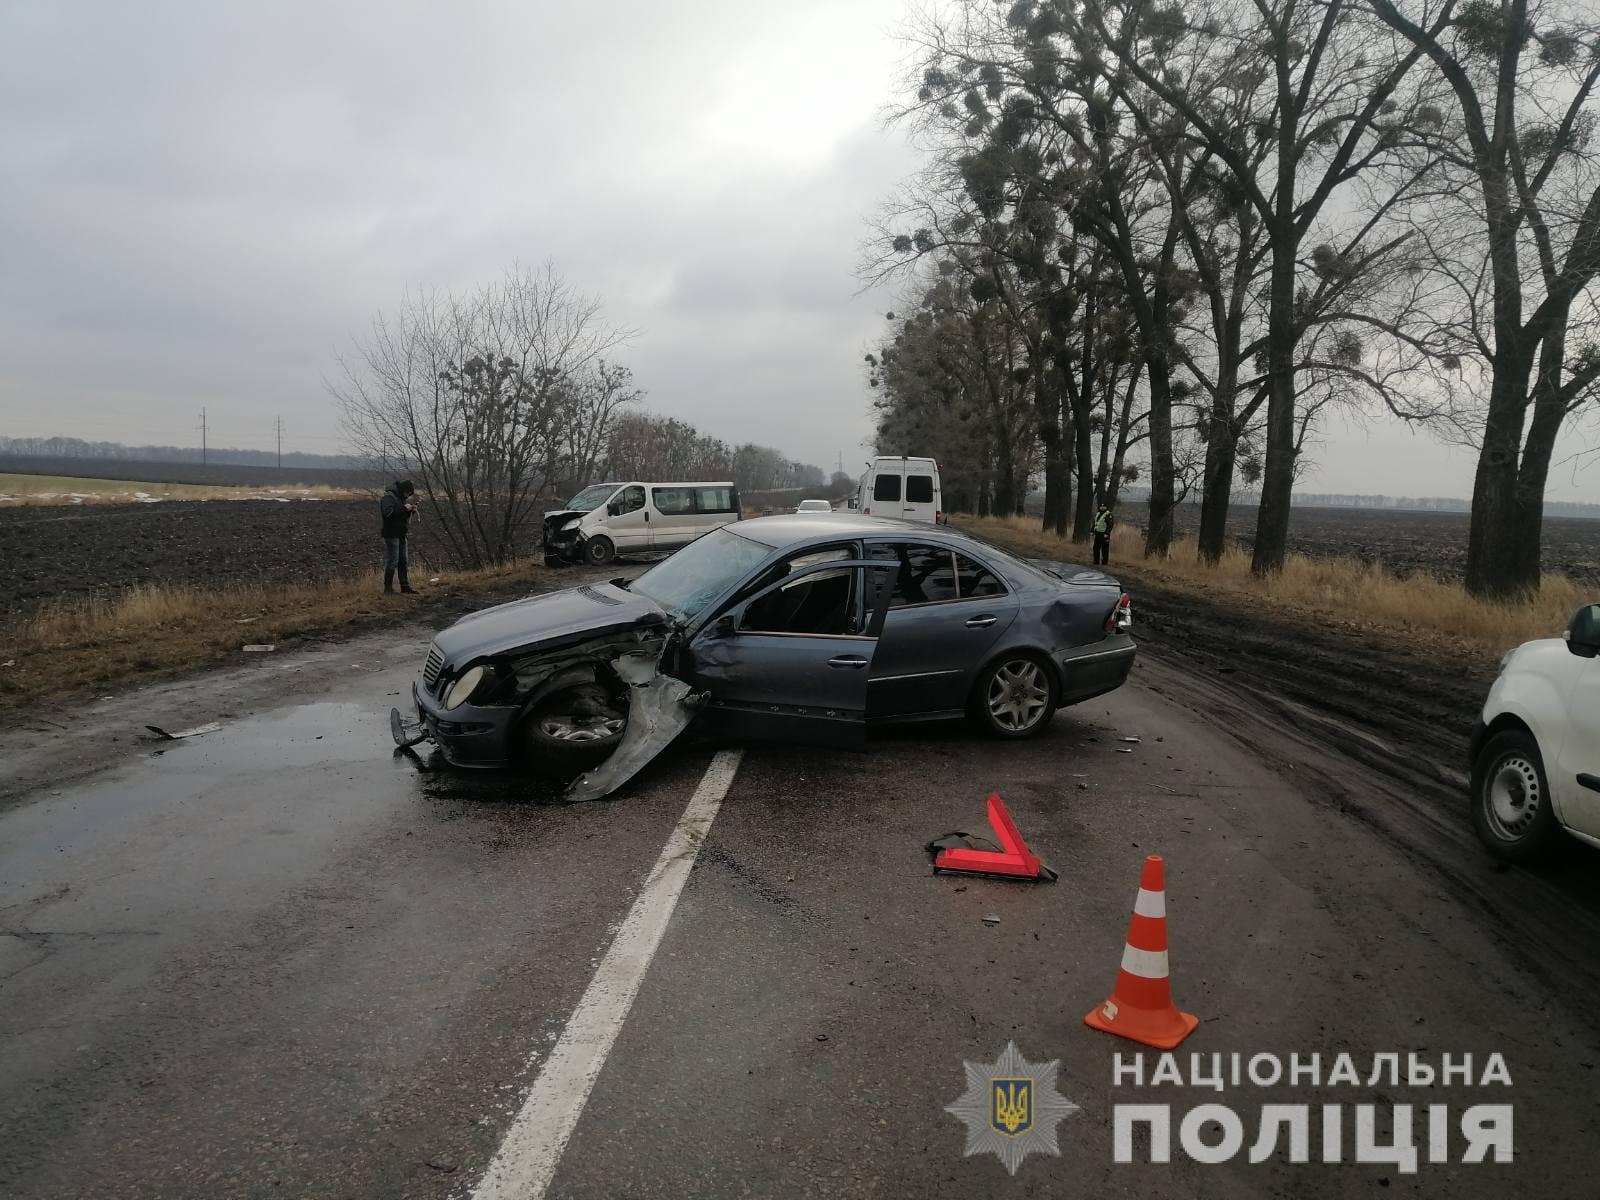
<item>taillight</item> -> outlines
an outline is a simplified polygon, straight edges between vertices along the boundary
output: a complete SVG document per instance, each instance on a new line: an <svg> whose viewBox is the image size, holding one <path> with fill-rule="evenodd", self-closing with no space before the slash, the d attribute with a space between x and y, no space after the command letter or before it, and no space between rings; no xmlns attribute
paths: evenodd
<svg viewBox="0 0 1600 1200"><path fill-rule="evenodd" d="M1128 631L1131 627L1132 622L1131 605L1131 595L1123 592L1118 603L1104 623L1104 631L1109 634Z"/></svg>
<svg viewBox="0 0 1600 1200"><path fill-rule="evenodd" d="M935 519L935 524L944 524L944 517L941 511L936 510Z"/></svg>
<svg viewBox="0 0 1600 1200"><path fill-rule="evenodd" d="M862 514L865 516L870 516L870 507L866 507L862 509Z"/></svg>

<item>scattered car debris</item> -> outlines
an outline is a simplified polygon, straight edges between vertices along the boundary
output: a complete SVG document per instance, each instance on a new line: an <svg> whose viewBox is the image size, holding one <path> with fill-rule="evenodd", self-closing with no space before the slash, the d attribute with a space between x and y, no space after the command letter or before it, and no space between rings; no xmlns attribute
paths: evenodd
<svg viewBox="0 0 1600 1200"><path fill-rule="evenodd" d="M170 732L156 725L146 725L145 728L163 740L180 740L221 730L222 726L220 722L209 722L188 729Z"/></svg>
<svg viewBox="0 0 1600 1200"><path fill-rule="evenodd" d="M983 923L991 926L999 924L1001 919L997 914L988 914L982 917Z"/></svg>
<svg viewBox="0 0 1600 1200"><path fill-rule="evenodd" d="M1141 738L1137 736L1124 736L1119 739L1122 743L1133 744L1140 744Z"/></svg>
<svg viewBox="0 0 1600 1200"><path fill-rule="evenodd" d="M1114 752L1128 754L1133 753L1133 749L1130 747L1117 747Z"/></svg>
<svg viewBox="0 0 1600 1200"><path fill-rule="evenodd" d="M249 617L235 619L234 623L242 624L253 623L260 618L256 616L251 616Z"/></svg>
<svg viewBox="0 0 1600 1200"><path fill-rule="evenodd" d="M276 644L247 644L242 647L242 652L253 653L265 653L274 651L276 648Z"/></svg>

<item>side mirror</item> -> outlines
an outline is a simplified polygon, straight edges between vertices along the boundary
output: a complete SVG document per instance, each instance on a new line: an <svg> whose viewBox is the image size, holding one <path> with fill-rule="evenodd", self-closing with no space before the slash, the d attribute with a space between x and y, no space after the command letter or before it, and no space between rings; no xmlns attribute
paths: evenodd
<svg viewBox="0 0 1600 1200"><path fill-rule="evenodd" d="M622 515L622 507L620 502L612 502L607 505L607 513L611 516L617 516Z"/></svg>
<svg viewBox="0 0 1600 1200"><path fill-rule="evenodd" d="M713 636L721 638L731 637L736 634L737 628L735 617L731 613L723 615L716 620L712 627Z"/></svg>
<svg viewBox="0 0 1600 1200"><path fill-rule="evenodd" d="M1577 610L1569 624L1565 637L1570 651L1582 657L1593 658L1600 654L1600 604L1588 604Z"/></svg>

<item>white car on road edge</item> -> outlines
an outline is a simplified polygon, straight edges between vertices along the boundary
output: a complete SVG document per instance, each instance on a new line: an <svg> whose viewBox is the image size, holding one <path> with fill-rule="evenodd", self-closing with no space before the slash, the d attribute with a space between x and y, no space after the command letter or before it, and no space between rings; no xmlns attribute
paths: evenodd
<svg viewBox="0 0 1600 1200"><path fill-rule="evenodd" d="M1510 861L1526 861L1548 847L1558 826L1591 845L1600 847L1600 604L1587 604L1576 612L1564 637L1526 642L1505 654L1471 744L1472 821L1478 835L1493 854Z"/></svg>

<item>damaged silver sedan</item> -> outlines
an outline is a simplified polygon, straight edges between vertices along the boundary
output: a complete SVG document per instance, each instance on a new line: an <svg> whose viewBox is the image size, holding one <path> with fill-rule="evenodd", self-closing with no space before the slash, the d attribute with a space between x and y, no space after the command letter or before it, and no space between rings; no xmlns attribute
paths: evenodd
<svg viewBox="0 0 1600 1200"><path fill-rule="evenodd" d="M966 716L997 737L1022 738L1041 732L1057 708L1111 691L1125 682L1135 657L1129 597L1105 574L1064 564L1027 560L957 530L838 514L798 514L745 521L707 534L632 580L579 586L495 607L464 618L437 635L413 692L417 721L391 714L397 743L434 740L449 763L475 768L523 764L559 778L572 778L571 799L597 799L622 785L697 720L720 737L843 746L859 746L872 726Z"/></svg>

